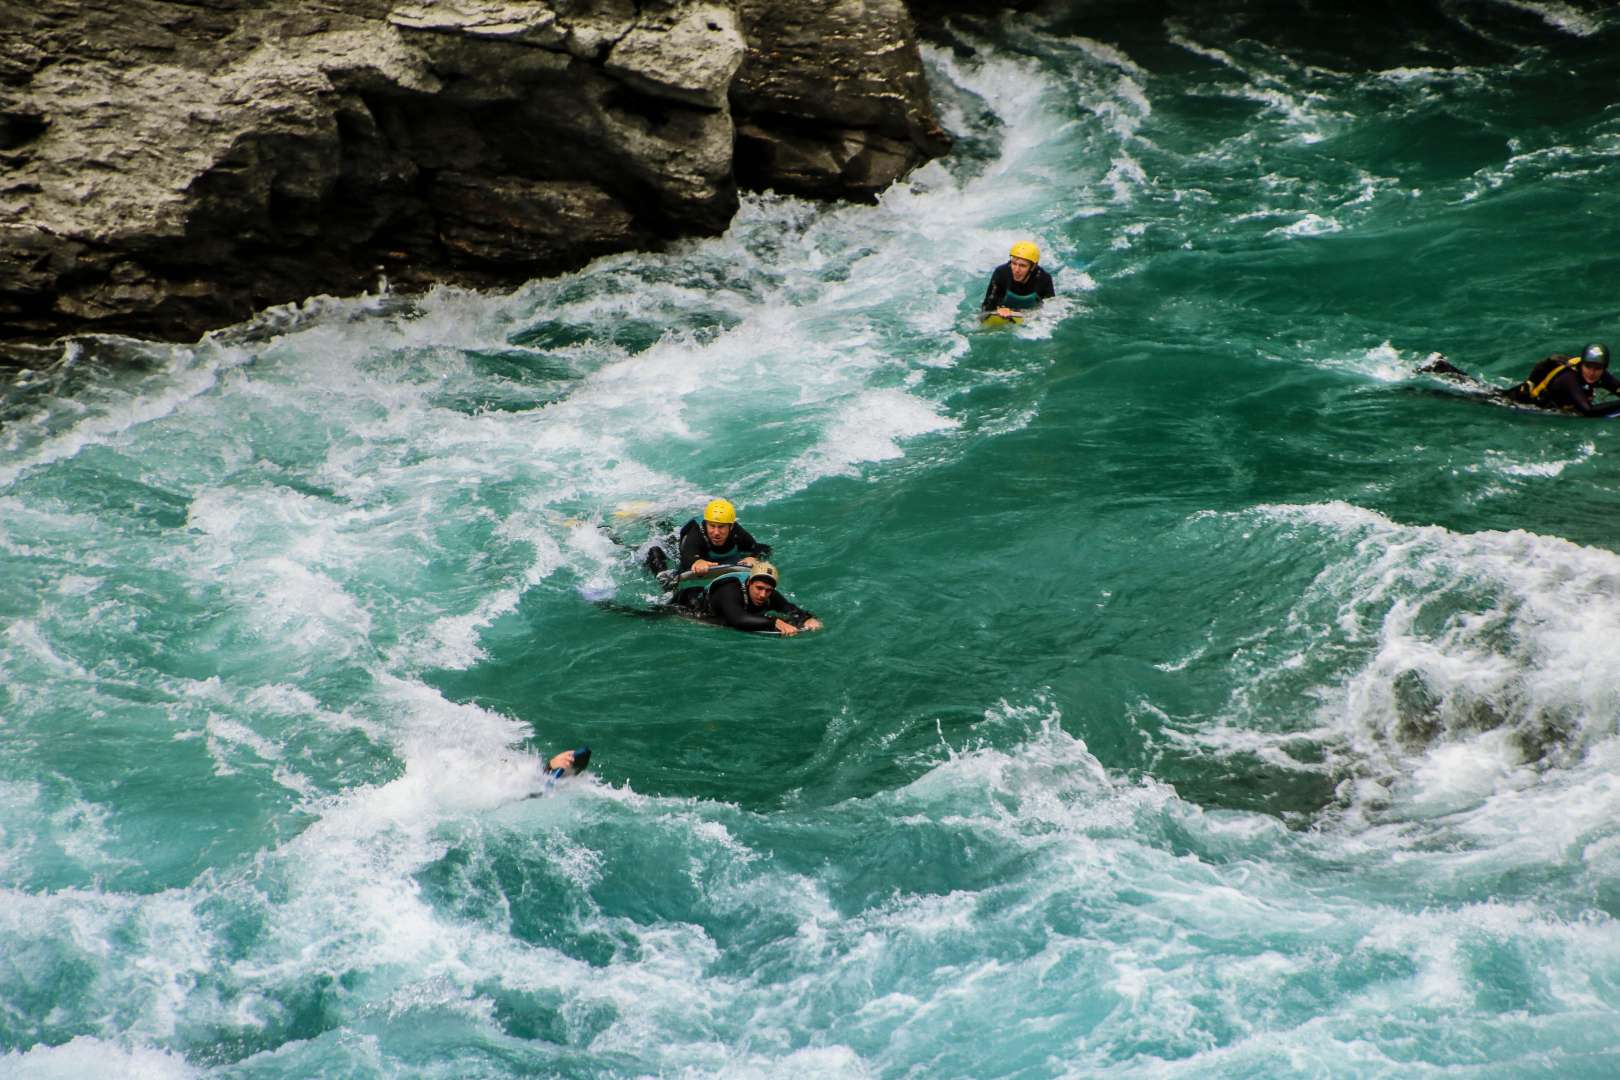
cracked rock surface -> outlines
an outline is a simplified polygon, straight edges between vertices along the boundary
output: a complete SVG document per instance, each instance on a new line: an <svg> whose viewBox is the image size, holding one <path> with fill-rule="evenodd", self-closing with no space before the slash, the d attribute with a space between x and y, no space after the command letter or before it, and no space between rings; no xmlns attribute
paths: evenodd
<svg viewBox="0 0 1620 1080"><path fill-rule="evenodd" d="M825 198L869 198L949 143L935 124L909 15L900 0L204 0L0 0L0 341L35 340L95 329L181 339L245 318L263 307L322 293L348 294L375 287L380 277L407 289L442 281L492 287L574 268L597 256L724 230L736 208L739 185Z"/></svg>

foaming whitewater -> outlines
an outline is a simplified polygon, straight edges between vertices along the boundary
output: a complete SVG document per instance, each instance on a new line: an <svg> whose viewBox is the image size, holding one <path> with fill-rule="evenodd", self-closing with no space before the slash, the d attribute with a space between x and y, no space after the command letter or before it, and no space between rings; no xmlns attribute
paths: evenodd
<svg viewBox="0 0 1620 1080"><path fill-rule="evenodd" d="M1620 428L1497 408L1411 371L1437 352L1504 386L1539 354L1603 332L1603 274L1568 274L1572 237L1607 251L1614 152L1612 81L1613 16L1570 5L1499 4L1423 9L1408 23L1274 27L1237 8L954 25L926 57L956 150L863 207L750 195L725 236L612 258L511 292L313 298L182 347L97 337L7 389L0 451L0 1075L25 1077L522 1076L1613 1076L1620 1009L1620 677L1612 458ZM662 617L638 553L716 494L731 498L825 631L774 641ZM976 313L988 270L1034 236L1060 295L1022 328L980 331ZM547 757L588 743L593 771L547 788Z"/></svg>
<svg viewBox="0 0 1620 1080"><path fill-rule="evenodd" d="M1321 546L1339 555L1319 569L1300 565L1299 600L1242 662L1253 675L1239 686L1228 721L1242 733L1237 741L1246 753L1269 744L1272 761L1308 751L1298 767L1343 776L1341 794L1366 809L1427 815L1473 807L1499 793L1511 794L1551 773L1550 784L1578 778L1588 749L1614 742L1620 687L1605 676L1620 660L1604 629L1620 619L1614 598L1620 563L1614 554L1524 532L1459 534L1437 527L1403 527L1373 512L1340 503L1314 506L1262 507L1230 519L1248 542L1298 542L1323 531L1346 542ZM1300 684L1315 686L1316 707L1299 714Z"/></svg>

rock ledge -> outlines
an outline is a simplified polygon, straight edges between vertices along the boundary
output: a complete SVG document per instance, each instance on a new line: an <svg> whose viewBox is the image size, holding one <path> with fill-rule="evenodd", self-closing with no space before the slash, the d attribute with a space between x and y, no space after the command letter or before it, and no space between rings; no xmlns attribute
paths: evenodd
<svg viewBox="0 0 1620 1080"><path fill-rule="evenodd" d="M247 317L260 308L320 293L355 294L385 278L406 289L442 281L492 287L574 268L605 252L656 248L671 238L722 232L735 212L739 185L825 198L867 199L950 144L934 120L910 18L901 0L273 0L0 0L0 331L0 341L40 340L90 330L182 339Z"/></svg>

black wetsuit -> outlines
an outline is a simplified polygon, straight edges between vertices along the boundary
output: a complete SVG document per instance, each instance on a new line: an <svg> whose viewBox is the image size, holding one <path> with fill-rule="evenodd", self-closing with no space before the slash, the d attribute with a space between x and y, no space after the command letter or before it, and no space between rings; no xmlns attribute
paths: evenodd
<svg viewBox="0 0 1620 1080"><path fill-rule="evenodd" d="M739 524L733 525L724 548L715 548L709 542L706 530L700 521L693 519L683 526L679 533L678 566L680 572L689 571L696 560L701 559L712 562L733 563L749 557L767 557L771 551L770 546L759 543L750 533Z"/></svg>
<svg viewBox="0 0 1620 1080"><path fill-rule="evenodd" d="M760 543L739 525L734 525L728 537L726 549L717 549L710 545L701 521L695 518L688 521L673 538L677 554L678 568L673 571L669 571L669 558L664 546L670 543L669 539L655 541L645 554L645 564L650 572L664 580L664 575L668 573L666 587L673 587L673 575L690 570L694 562L699 559L717 563L734 564L747 557L768 557L772 547Z"/></svg>
<svg viewBox="0 0 1620 1080"><path fill-rule="evenodd" d="M736 577L721 579L706 590L698 590L693 609L731 627L750 632L777 630L776 622L778 618L800 627L814 616L785 598L779 591L774 591L769 601L763 607L750 603L743 581Z"/></svg>
<svg viewBox="0 0 1620 1080"><path fill-rule="evenodd" d="M1037 303L1042 300L1051 298L1056 294L1050 273L1037 265L1032 267L1029 274L1023 282L1016 282L1013 278L1009 262L994 269L981 307L983 311L992 312L1003 306L1017 307L1016 303L1009 305L1006 301L1009 292L1021 295L1035 295Z"/></svg>
<svg viewBox="0 0 1620 1080"><path fill-rule="evenodd" d="M1578 364L1570 364L1571 358L1554 355L1540 360L1524 382L1504 393L1517 403L1571 411L1583 416L1603 417L1620 411L1620 401L1610 401L1597 406L1593 401L1594 391L1600 388L1620 396L1620 380L1605 368L1596 383L1588 383L1582 378ZM1532 396L1531 390L1545 383L1539 395ZM1563 367L1548 380L1548 374L1559 367Z"/></svg>
<svg viewBox="0 0 1620 1080"><path fill-rule="evenodd" d="M699 608L705 590L701 581L677 583L677 575L687 573L698 559L725 565L736 565L746 558L765 558L771 553L771 547L758 541L740 525L734 524L723 549L711 545L702 522L694 518L682 527L678 535L678 570L667 570L667 556L656 546L648 553L647 565L667 588L675 590L671 598L676 605L688 608Z"/></svg>

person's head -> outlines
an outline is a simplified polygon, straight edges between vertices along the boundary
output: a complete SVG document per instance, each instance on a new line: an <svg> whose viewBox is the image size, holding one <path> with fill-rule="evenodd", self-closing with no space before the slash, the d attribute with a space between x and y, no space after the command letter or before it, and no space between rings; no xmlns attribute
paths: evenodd
<svg viewBox="0 0 1620 1080"><path fill-rule="evenodd" d="M712 499L706 506L703 515L703 526L706 535L711 544L720 544L725 542L729 537L736 524L737 518L733 503L721 498Z"/></svg>
<svg viewBox="0 0 1620 1080"><path fill-rule="evenodd" d="M753 606L762 607L770 601L779 581L779 575L774 565L764 561L756 561L753 565L746 581L746 589L749 601Z"/></svg>
<svg viewBox="0 0 1620 1080"><path fill-rule="evenodd" d="M1580 359L1581 373L1586 382L1596 382L1608 368L1610 356L1607 345L1600 343L1593 343L1586 346L1582 351Z"/></svg>
<svg viewBox="0 0 1620 1080"><path fill-rule="evenodd" d="M1040 253L1038 246L1031 241L1019 241L1011 246L1009 253L1009 267L1015 279L1022 281L1026 278L1034 267L1039 263Z"/></svg>

